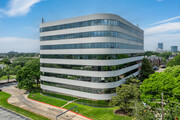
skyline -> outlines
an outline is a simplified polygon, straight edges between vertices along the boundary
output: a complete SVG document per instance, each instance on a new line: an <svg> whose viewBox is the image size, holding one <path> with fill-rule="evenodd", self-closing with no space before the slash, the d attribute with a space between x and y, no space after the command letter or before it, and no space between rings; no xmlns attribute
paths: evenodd
<svg viewBox="0 0 180 120"><path fill-rule="evenodd" d="M85 0L87 1L81 0L64 0L53 0L53 2L49 0L7 0L1 0L0 5L0 53L8 52L13 50L19 52L39 52L39 26L43 17L46 22L58 20L75 17L82 16L90 14L103 13L107 13L116 14L127 20L135 25L139 25L140 28L144 30L145 50L155 50L157 47L157 43L163 42L164 46L164 49L170 50L172 46L177 45L180 49L180 13L180 9L178 5L180 1L176 0L172 1L168 0L148 0L150 1L138 0L134 1L128 0Z"/></svg>

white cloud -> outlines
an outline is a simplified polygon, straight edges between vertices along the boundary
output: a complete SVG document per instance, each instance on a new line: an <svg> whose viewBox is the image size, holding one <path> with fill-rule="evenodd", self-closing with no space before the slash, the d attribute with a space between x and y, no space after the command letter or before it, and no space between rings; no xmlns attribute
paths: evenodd
<svg viewBox="0 0 180 120"><path fill-rule="evenodd" d="M8 3L7 8L5 9L0 9L0 12L6 15L11 16L19 16L27 14L30 10L31 7L35 4L41 1L42 0L10 0Z"/></svg>
<svg viewBox="0 0 180 120"><path fill-rule="evenodd" d="M0 40L0 53L8 52L13 50L19 52L39 52L40 41L37 39L22 38L14 37L1 37Z"/></svg>
<svg viewBox="0 0 180 120"><path fill-rule="evenodd" d="M156 22L152 24L149 25L155 25L167 22L172 21L178 19L180 19L180 16L178 16L164 20Z"/></svg>
<svg viewBox="0 0 180 120"><path fill-rule="evenodd" d="M180 31L180 22L175 22L171 23L168 23L162 24L155 26L145 29L145 35L157 34L161 33L170 32L168 33L173 32L175 32Z"/></svg>
<svg viewBox="0 0 180 120"><path fill-rule="evenodd" d="M169 50L172 48L170 47L174 45L178 46L179 49L180 47L180 33L176 33L171 34L156 34L148 36L145 35L144 42L144 46L145 50L155 50L157 47L158 42L163 42L164 44L164 48L165 50Z"/></svg>
<svg viewBox="0 0 180 120"><path fill-rule="evenodd" d="M177 19L180 18L180 16L179 16L165 20L160 21L152 24L150 25L156 25L145 29L144 32L145 35L144 40L144 46L145 50L155 50L157 47L157 43L159 42L163 42L164 44L164 49L166 50L170 50L171 46L176 45L177 45L179 49L180 47L180 22L172 22L172 21Z"/></svg>

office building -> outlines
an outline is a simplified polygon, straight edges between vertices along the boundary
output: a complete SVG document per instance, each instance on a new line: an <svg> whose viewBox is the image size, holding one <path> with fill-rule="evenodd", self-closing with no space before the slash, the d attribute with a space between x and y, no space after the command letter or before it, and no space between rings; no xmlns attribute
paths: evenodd
<svg viewBox="0 0 180 120"><path fill-rule="evenodd" d="M163 43L158 43L158 49L159 49L163 50Z"/></svg>
<svg viewBox="0 0 180 120"><path fill-rule="evenodd" d="M178 46L171 46L171 52L177 52L178 50Z"/></svg>
<svg viewBox="0 0 180 120"><path fill-rule="evenodd" d="M67 19L44 23L40 24L40 44L41 80L41 88L46 92L51 92L88 99L95 100L110 100L112 96L116 95L115 91L117 87L124 83L126 78L135 75L135 76L139 74L139 68L141 65L141 61L143 57L144 37L143 30L134 25L122 18L116 15L110 14L93 14L95 15L90 15Z"/></svg>

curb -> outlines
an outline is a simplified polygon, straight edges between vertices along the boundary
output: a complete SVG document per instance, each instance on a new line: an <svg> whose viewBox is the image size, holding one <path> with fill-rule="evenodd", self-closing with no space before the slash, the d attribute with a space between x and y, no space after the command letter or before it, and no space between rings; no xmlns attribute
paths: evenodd
<svg viewBox="0 0 180 120"><path fill-rule="evenodd" d="M31 112L38 115L42 116L46 118L50 119L52 118L49 118L43 115L36 113L33 112L27 109L23 108L20 107L9 103L8 101L9 97L7 100L8 105L9 104L15 106L21 109L23 109L27 111ZM31 120L34 120L26 116L11 110L9 111L11 111L22 116L27 118ZM8 92L8 94L9 94L9 93ZM8 110L9 110L9 109L8 108Z"/></svg>
<svg viewBox="0 0 180 120"><path fill-rule="evenodd" d="M33 100L33 101L41 103L55 107L66 110L69 110L61 107L56 106L46 103L35 100L27 97L29 100ZM89 120L94 120L92 119L87 117L73 111L69 111L76 114Z"/></svg>

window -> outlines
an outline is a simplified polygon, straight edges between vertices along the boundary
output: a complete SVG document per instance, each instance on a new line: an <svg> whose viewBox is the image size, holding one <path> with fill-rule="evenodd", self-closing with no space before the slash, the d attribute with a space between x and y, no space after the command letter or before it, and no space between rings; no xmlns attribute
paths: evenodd
<svg viewBox="0 0 180 120"><path fill-rule="evenodd" d="M84 81L91 82L115 82L121 80L121 79L130 75L138 71L138 68L134 69L130 71L120 75L112 77L106 77L105 76L104 81L101 80L101 77L95 77L79 76L74 75L62 74L52 73L44 72L42 73L41 71L41 75L46 76L60 78L75 80Z"/></svg>

